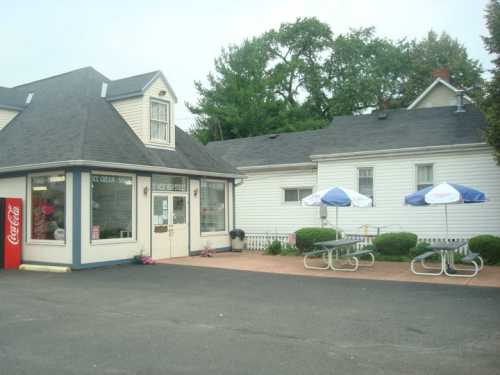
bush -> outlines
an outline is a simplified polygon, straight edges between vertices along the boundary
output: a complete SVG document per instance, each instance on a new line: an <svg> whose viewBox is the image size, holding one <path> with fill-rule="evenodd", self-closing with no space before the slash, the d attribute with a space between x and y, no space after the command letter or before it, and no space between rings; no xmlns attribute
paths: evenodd
<svg viewBox="0 0 500 375"><path fill-rule="evenodd" d="M271 242L266 249L265 252L270 255L277 255L281 253L282 247L281 242L277 240L275 240Z"/></svg>
<svg viewBox="0 0 500 375"><path fill-rule="evenodd" d="M468 244L470 251L475 252L480 254L486 264L495 264L500 263L500 237L489 235L480 235L470 239Z"/></svg>
<svg viewBox="0 0 500 375"><path fill-rule="evenodd" d="M323 241L336 240L336 230L329 228L312 228L304 228L300 229L295 232L296 236L296 245L298 249L302 252L307 252L313 250L315 242Z"/></svg>
<svg viewBox="0 0 500 375"><path fill-rule="evenodd" d="M375 238L373 242L376 250L383 255L390 255L409 256L410 250L416 246L417 242L417 235L412 233L404 232L398 232L396 233L388 233L380 235Z"/></svg>
<svg viewBox="0 0 500 375"><path fill-rule="evenodd" d="M292 245L288 244L286 244L281 250L280 255L287 256L293 256L300 255L300 250L296 247Z"/></svg>
<svg viewBox="0 0 500 375"><path fill-rule="evenodd" d="M419 242L416 246L410 249L409 254L411 258L413 258L426 252L431 251L432 251L431 245L429 243L425 242Z"/></svg>

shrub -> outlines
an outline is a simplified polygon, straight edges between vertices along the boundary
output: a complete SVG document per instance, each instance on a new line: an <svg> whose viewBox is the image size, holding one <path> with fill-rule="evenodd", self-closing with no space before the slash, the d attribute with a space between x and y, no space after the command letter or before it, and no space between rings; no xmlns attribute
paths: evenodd
<svg viewBox="0 0 500 375"><path fill-rule="evenodd" d="M329 228L317 228L314 227L310 228L304 228L300 229L295 232L296 236L296 246L301 252L305 252L313 250L314 244L316 242L334 240L336 239L336 230Z"/></svg>
<svg viewBox="0 0 500 375"><path fill-rule="evenodd" d="M419 255L429 251L432 251L430 244L426 242L418 242L416 246L410 249L409 254L411 258L413 258Z"/></svg>
<svg viewBox="0 0 500 375"><path fill-rule="evenodd" d="M273 240L268 246L265 251L266 251L267 254L272 255L277 255L281 253L282 247L281 242L277 240Z"/></svg>
<svg viewBox="0 0 500 375"><path fill-rule="evenodd" d="M489 235L480 235L470 239L468 243L469 249L473 252L479 253L484 260L488 264L496 264L500 262L500 237Z"/></svg>
<svg viewBox="0 0 500 375"><path fill-rule="evenodd" d="M281 250L280 255L287 256L293 256L300 255L300 250L296 247L292 245L288 244L286 244Z"/></svg>
<svg viewBox="0 0 500 375"><path fill-rule="evenodd" d="M404 232L398 232L394 233L388 233L377 236L374 240L373 243L377 251L378 252L384 255L398 255L409 256L410 249L415 247L417 243L417 235L412 233Z"/></svg>

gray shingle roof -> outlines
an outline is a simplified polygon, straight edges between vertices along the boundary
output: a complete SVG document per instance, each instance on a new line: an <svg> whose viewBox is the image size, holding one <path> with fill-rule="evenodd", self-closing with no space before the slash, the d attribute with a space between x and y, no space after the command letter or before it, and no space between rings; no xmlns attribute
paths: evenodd
<svg viewBox="0 0 500 375"><path fill-rule="evenodd" d="M146 73L134 76L111 81L108 83L107 96L108 98L112 98L126 96L131 96L135 94L140 95L143 89L160 71L154 71L152 72Z"/></svg>
<svg viewBox="0 0 500 375"><path fill-rule="evenodd" d="M13 88L0 87L0 108L7 109L20 110L24 108L26 102L27 94L24 90Z"/></svg>
<svg viewBox="0 0 500 375"><path fill-rule="evenodd" d="M409 110L404 109L387 111L387 118L380 120L377 112L368 115L335 117L328 128L318 130L293 133L284 133L275 138L263 136L208 143L208 147L211 152L238 167L249 166L311 162L310 155L346 153L432 146L453 145L484 142L483 132L486 124L483 114L474 106L467 104L465 113L455 113L456 107L446 107Z"/></svg>
<svg viewBox="0 0 500 375"><path fill-rule="evenodd" d="M76 160L82 160L185 169L230 174L238 173L234 167L210 154L204 146L176 127L176 151L156 149L146 147L107 100L100 97L102 82L108 82L107 78L92 68L84 68L47 79L23 85L22 89L35 93L33 100L21 113L0 132L0 168L4 167Z"/></svg>

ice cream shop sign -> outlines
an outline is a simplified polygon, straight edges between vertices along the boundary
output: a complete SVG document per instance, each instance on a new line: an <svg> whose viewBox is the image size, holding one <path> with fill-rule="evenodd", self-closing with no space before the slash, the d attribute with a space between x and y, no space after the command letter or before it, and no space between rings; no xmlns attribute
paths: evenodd
<svg viewBox="0 0 500 375"><path fill-rule="evenodd" d="M152 182L152 190L156 192L187 192L187 178L183 176L163 175L153 175Z"/></svg>

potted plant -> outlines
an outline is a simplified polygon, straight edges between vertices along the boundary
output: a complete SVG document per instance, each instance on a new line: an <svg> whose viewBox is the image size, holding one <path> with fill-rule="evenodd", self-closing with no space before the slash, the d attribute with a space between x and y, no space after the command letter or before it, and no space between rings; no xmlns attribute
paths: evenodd
<svg viewBox="0 0 500 375"><path fill-rule="evenodd" d="M245 232L241 229L234 229L229 232L230 235L232 251L235 251L240 252L244 249L245 245Z"/></svg>

